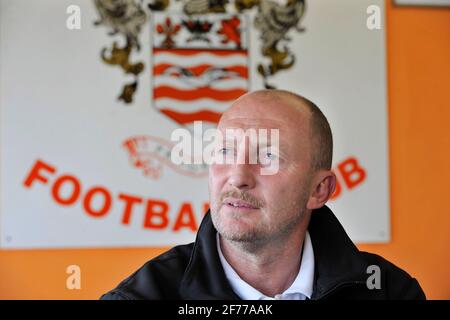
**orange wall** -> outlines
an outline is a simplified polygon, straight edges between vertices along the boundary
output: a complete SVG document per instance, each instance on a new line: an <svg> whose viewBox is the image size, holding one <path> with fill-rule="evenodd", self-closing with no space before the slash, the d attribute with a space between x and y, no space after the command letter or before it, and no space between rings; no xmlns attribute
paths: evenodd
<svg viewBox="0 0 450 320"><path fill-rule="evenodd" d="M428 297L435 299L450 299L450 203L447 199L450 177L450 10L426 8L392 8L389 0L387 11L388 73L391 191L391 212L392 240L390 244L372 245L359 245L361 249L381 254L419 279ZM150 258L162 252L168 248L144 249L39 250L21 251L0 251L0 299L95 299L108 290ZM72 264L80 265L82 273L82 290L66 290L66 267Z"/></svg>
<svg viewBox="0 0 450 320"><path fill-rule="evenodd" d="M388 102L391 184L391 243L384 245L359 245L360 249L380 254L402 267L419 280L428 298L437 299L450 299L450 202L446 200L449 195L450 167L450 9L393 7L387 9Z"/></svg>

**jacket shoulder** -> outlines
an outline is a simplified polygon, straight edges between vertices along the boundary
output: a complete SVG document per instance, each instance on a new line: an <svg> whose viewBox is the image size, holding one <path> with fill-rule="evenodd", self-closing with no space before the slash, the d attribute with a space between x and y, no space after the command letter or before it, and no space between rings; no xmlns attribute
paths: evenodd
<svg viewBox="0 0 450 320"><path fill-rule="evenodd" d="M139 269L123 281L114 289L101 296L100 300L115 300L168 299L179 299L178 289L189 261L193 247L193 243L190 244L177 246L162 254L148 261Z"/></svg>
<svg viewBox="0 0 450 320"><path fill-rule="evenodd" d="M412 277L405 271L384 258L376 254L361 251L360 253L367 263L368 268L367 272L369 277L378 269L369 269L369 266L379 267L381 279L380 280L381 290L384 291L386 299L402 300L402 299L413 300L424 300L426 297L424 292L416 279Z"/></svg>

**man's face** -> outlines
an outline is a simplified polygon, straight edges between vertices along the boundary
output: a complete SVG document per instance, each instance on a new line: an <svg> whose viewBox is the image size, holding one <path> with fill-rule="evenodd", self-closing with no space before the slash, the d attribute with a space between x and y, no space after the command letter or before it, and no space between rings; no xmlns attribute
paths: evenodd
<svg viewBox="0 0 450 320"><path fill-rule="evenodd" d="M266 129L269 134L271 129L279 129L279 146L278 150L270 148L271 140L264 144L270 147L257 153L261 157L266 157L266 162L278 158L278 172L272 175L261 174L262 163L249 164L248 148L232 148L232 144L224 142L218 149L220 153L234 153L236 157L246 158L245 164L211 164L209 172L209 183L211 214L214 225L224 239L242 242L267 242L287 235L303 221L307 201L310 195L312 175L310 165L312 148L310 139L309 114L306 108L294 108L291 101L284 99L268 99L264 97L250 95L240 100L229 110L224 114L219 125L219 129L226 138L226 129L241 129L245 131L249 129Z"/></svg>

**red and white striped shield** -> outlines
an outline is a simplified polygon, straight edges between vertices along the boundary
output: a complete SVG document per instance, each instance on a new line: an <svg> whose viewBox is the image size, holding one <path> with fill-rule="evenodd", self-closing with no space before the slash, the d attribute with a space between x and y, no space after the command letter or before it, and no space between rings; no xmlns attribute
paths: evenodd
<svg viewBox="0 0 450 320"><path fill-rule="evenodd" d="M194 121L204 121L215 125L219 121L221 114L229 107L232 102L247 91L249 83L248 67L249 61L247 41L246 19L240 15L215 14L198 17L170 14L154 14L152 23L154 32L153 51L153 105L162 113L180 125L190 126Z"/></svg>

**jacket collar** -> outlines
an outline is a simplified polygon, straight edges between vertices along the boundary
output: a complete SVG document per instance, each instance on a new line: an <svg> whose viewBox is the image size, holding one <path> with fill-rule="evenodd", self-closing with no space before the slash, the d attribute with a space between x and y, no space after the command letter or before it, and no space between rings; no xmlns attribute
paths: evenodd
<svg viewBox="0 0 450 320"><path fill-rule="evenodd" d="M327 206L312 211L311 220L308 228L313 246L315 261L314 289L312 299L319 299L325 297L341 286L364 283L366 276L365 270L366 266L356 247L352 242L335 216ZM216 247L216 230L213 226L209 210L203 219L196 237L191 256L180 286L180 296L184 299L202 299L211 300L215 299L234 300L239 298L233 291L225 276Z"/></svg>
<svg viewBox="0 0 450 320"><path fill-rule="evenodd" d="M225 300L235 300L240 299L233 291L226 277L221 264L216 245L216 230L213 225L209 209L203 219L198 231L190 259L180 286L180 295L182 299Z"/></svg>
<svg viewBox="0 0 450 320"><path fill-rule="evenodd" d="M315 256L315 279L312 299L320 299L326 296L341 286L360 284L365 283L367 277L366 270L367 266L359 251L346 233L344 229L334 214L326 205L321 208L313 211L308 229L310 234Z"/></svg>

